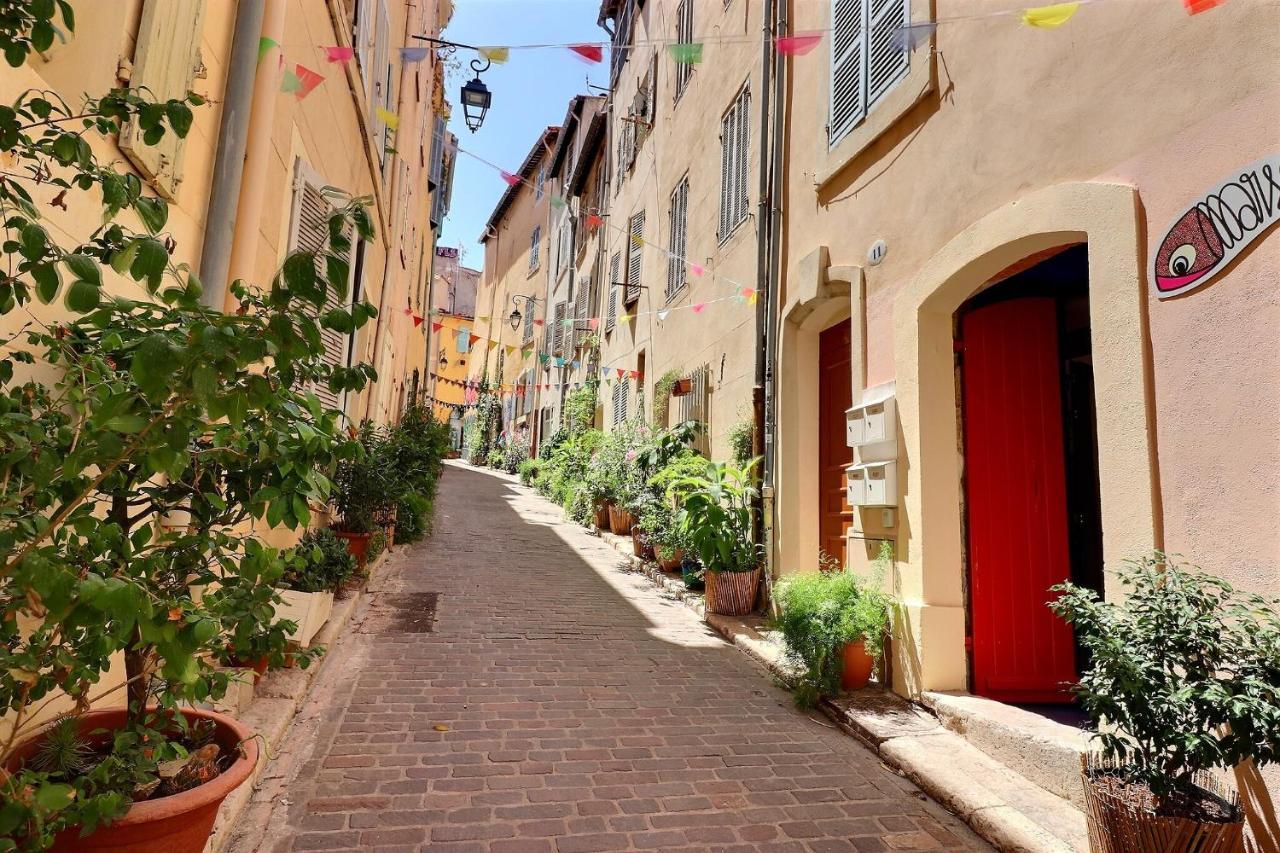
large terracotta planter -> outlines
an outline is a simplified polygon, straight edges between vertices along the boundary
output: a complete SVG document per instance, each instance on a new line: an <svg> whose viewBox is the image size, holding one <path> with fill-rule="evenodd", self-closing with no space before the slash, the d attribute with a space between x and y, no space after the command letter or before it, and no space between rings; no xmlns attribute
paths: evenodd
<svg viewBox="0 0 1280 853"><path fill-rule="evenodd" d="M611 504L609 507L609 516L611 529L614 534L624 536L629 535L634 521L631 513L624 508L621 508Z"/></svg>
<svg viewBox="0 0 1280 853"><path fill-rule="evenodd" d="M603 501L595 503L593 510L595 527L600 531L605 532L609 532L611 523L610 518L610 503Z"/></svg>
<svg viewBox="0 0 1280 853"><path fill-rule="evenodd" d="M124 815L85 838L79 837L79 829L70 829L59 834L50 850L54 853L155 853L203 853L220 805L235 789L248 780L258 760L259 746L249 729L231 717L207 710L182 709L188 719L205 718L214 720L216 728L215 738L226 754L239 754L235 761L213 780L190 790L170 796L134 803ZM90 744L106 742L127 721L124 707L90 711L76 718L81 735ZM9 771L17 769L36 752L40 744L40 734L19 744L4 767ZM96 735L90 733L97 730L106 730Z"/></svg>
<svg viewBox="0 0 1280 853"><path fill-rule="evenodd" d="M1244 818L1238 795L1209 774L1198 774L1195 780L1205 798L1218 801L1224 812L1234 813L1235 819L1221 822L1202 821L1184 817L1162 816L1139 805L1104 783L1108 775L1115 772L1095 756L1086 753L1082 758L1082 771L1088 831L1092 853L1165 853L1169 851L1196 851L1200 853L1245 853Z"/></svg>
<svg viewBox="0 0 1280 853"><path fill-rule="evenodd" d="M672 553L670 558L664 560L661 556L660 552L656 555L659 568L664 571L675 571L681 569L684 557L683 551L679 549L675 549Z"/></svg>
<svg viewBox="0 0 1280 853"><path fill-rule="evenodd" d="M369 542L373 533L354 533L333 529L334 534L345 542L348 551L355 559L361 569L365 568Z"/></svg>
<svg viewBox="0 0 1280 853"><path fill-rule="evenodd" d="M871 674L874 668L875 660L866 650L865 640L845 644L842 651L841 687L846 690L852 690L864 687L869 683Z"/></svg>
<svg viewBox="0 0 1280 853"><path fill-rule="evenodd" d="M738 616L748 614L753 610L762 571L758 568L749 572L724 572L708 571L706 577L706 607L708 612L720 615Z"/></svg>

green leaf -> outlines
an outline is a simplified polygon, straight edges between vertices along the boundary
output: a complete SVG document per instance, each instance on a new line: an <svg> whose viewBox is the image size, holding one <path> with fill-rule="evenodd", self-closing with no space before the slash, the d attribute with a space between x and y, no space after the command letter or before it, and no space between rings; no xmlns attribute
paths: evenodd
<svg viewBox="0 0 1280 853"><path fill-rule="evenodd" d="M171 127L179 138L185 138L191 126L193 117L192 110L179 100L170 100L164 108Z"/></svg>
<svg viewBox="0 0 1280 853"><path fill-rule="evenodd" d="M130 367L130 373L140 389L150 397L160 396L166 389L175 368L174 355L166 337L161 334L153 334L144 339L135 352Z"/></svg>
<svg viewBox="0 0 1280 853"><path fill-rule="evenodd" d="M132 205L150 234L157 234L162 230L167 222L168 210L167 204L163 199L144 197L138 197Z"/></svg>
<svg viewBox="0 0 1280 853"><path fill-rule="evenodd" d="M21 228L20 239L20 248L22 255L30 260L38 260L43 256L47 248L47 235L44 229L35 223L27 223Z"/></svg>
<svg viewBox="0 0 1280 853"><path fill-rule="evenodd" d="M111 261L111 265L113 269L117 274L124 275L128 273L136 257L138 249L138 241L131 241L125 248L113 254Z"/></svg>
<svg viewBox="0 0 1280 853"><path fill-rule="evenodd" d="M333 254L326 254L326 273L328 281L340 299L346 299L350 270L350 266L345 259Z"/></svg>
<svg viewBox="0 0 1280 853"><path fill-rule="evenodd" d="M79 253L75 253L66 256L63 261L76 278L89 282L100 287L102 283L101 271L98 260L91 256Z"/></svg>
<svg viewBox="0 0 1280 853"><path fill-rule="evenodd" d="M147 426L148 422L147 418L140 415L130 414L119 415L109 420L106 424L106 428L122 433L129 434L137 433Z"/></svg>
<svg viewBox="0 0 1280 853"><path fill-rule="evenodd" d="M197 397L203 400L209 400L214 396L217 386L217 372L213 365L207 362L201 362L193 369L191 378L193 391Z"/></svg>
<svg viewBox="0 0 1280 853"><path fill-rule="evenodd" d="M99 286L86 280L77 280L72 283L66 295L66 304L69 309L78 313L86 313L95 309L100 301L101 292Z"/></svg>
<svg viewBox="0 0 1280 853"><path fill-rule="evenodd" d="M36 283L37 295L41 302L45 304L50 304L56 296L61 284L60 277L55 264L50 263L33 266L30 271L32 277Z"/></svg>
<svg viewBox="0 0 1280 853"><path fill-rule="evenodd" d="M58 812L72 803L76 795L75 789L71 785L63 784L45 784L38 788L35 795L35 802L40 810L51 813Z"/></svg>

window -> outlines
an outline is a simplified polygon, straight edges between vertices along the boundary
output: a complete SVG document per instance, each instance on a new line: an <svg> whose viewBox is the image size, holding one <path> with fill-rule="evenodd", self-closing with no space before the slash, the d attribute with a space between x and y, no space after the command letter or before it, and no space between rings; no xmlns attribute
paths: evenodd
<svg viewBox="0 0 1280 853"><path fill-rule="evenodd" d="M895 45L895 33L909 21L908 0L832 0L832 12L829 144L834 146L845 137L908 71L910 51L899 51Z"/></svg>
<svg viewBox="0 0 1280 853"><path fill-rule="evenodd" d="M328 220L334 211L322 192L323 181L299 159L295 167L294 194L290 251L306 251L316 253L318 263L327 252L338 255L350 265L351 251L339 252L330 248ZM351 335L333 329L320 327L320 335L324 345L324 362L335 367L347 367L351 362ZM327 288L325 306L319 308L309 303L305 309L317 320L329 310L350 306L354 293L349 281L343 292L331 287ZM325 382L307 387L327 407L340 410L345 410L345 393L332 391ZM323 268L317 270L318 280L325 281ZM354 268L359 268L362 264L358 261Z"/></svg>
<svg viewBox="0 0 1280 853"><path fill-rule="evenodd" d="M582 345L589 331L589 295L590 279L585 277L578 280L575 298L574 315L574 332L572 349L575 353Z"/></svg>
<svg viewBox="0 0 1280 853"><path fill-rule="evenodd" d="M621 254L615 252L611 257L609 269L609 278L606 284L608 294L607 313L605 327L606 332L611 330L616 326L617 308L617 285L619 281Z"/></svg>
<svg viewBox="0 0 1280 853"><path fill-rule="evenodd" d="M678 44L687 45L694 43L693 22L693 0L681 0L676 13L676 40ZM675 99L679 100L692 76L695 67L693 63L677 61L675 65L674 81L675 89Z"/></svg>
<svg viewBox="0 0 1280 853"><path fill-rule="evenodd" d="M629 305L639 299L641 287L640 282L643 254L643 238L645 214L642 210L629 219L629 239L626 284L624 303Z"/></svg>
<svg viewBox="0 0 1280 853"><path fill-rule="evenodd" d="M722 148L722 160L719 227L718 236L721 241L727 238L746 217L748 208L747 180L748 176L748 154L750 126L749 112L750 94L745 88L722 118L721 140Z"/></svg>
<svg viewBox="0 0 1280 853"><path fill-rule="evenodd" d="M669 216L669 231L670 235L666 295L668 300L683 287L686 281L687 235L687 208L689 183L687 175L677 186L671 197Z"/></svg>
<svg viewBox="0 0 1280 853"><path fill-rule="evenodd" d="M385 168L390 159L389 153L396 135L377 114L377 109L381 107L388 112L395 112L396 106L392 69L389 58L391 34L390 20L385 0L378 0L376 32L372 33L374 56L370 72L374 80L369 107L371 123L373 128L373 142L386 180Z"/></svg>
<svg viewBox="0 0 1280 853"><path fill-rule="evenodd" d="M554 311L554 327L551 334L553 339L552 352L553 356L564 356L564 335L567 304L564 301L556 304Z"/></svg>
<svg viewBox="0 0 1280 853"><path fill-rule="evenodd" d="M539 200L544 196L545 182L545 165L541 165L536 176L535 185L535 200Z"/></svg>
<svg viewBox="0 0 1280 853"><path fill-rule="evenodd" d="M622 117L618 134L617 171L616 189L620 189L626 174L634 158L635 142L634 136L635 130L634 122Z"/></svg>
<svg viewBox="0 0 1280 853"><path fill-rule="evenodd" d="M540 262L540 245L541 231L540 226L534 226L531 236L531 244L528 268L528 273L531 274L538 269Z"/></svg>
<svg viewBox="0 0 1280 853"><path fill-rule="evenodd" d="M525 302L525 309L523 318L522 345L526 345L532 342L534 325L533 323L534 317L535 305L533 297L526 297Z"/></svg>

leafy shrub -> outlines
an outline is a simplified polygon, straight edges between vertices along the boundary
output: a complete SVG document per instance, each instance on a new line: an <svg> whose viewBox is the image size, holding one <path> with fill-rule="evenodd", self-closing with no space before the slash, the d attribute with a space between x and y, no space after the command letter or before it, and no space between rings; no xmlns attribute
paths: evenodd
<svg viewBox="0 0 1280 853"><path fill-rule="evenodd" d="M1067 583L1053 588L1062 594L1048 606L1072 625L1091 662L1075 689L1092 722L1105 756L1120 765L1128 779L1146 784L1159 799L1189 791L1193 773L1214 768L1230 768L1249 758L1260 766L1280 759L1280 602L1236 591L1226 581L1157 554L1126 562L1118 575L1128 590L1120 603L1100 601L1096 592Z"/></svg>
<svg viewBox="0 0 1280 853"><path fill-rule="evenodd" d="M431 531L434 498L414 492L410 492L401 498L398 504L394 540L395 544L405 544L419 541Z"/></svg>
<svg viewBox="0 0 1280 853"><path fill-rule="evenodd" d="M522 484L528 486L532 485L539 476L541 465L539 460L535 459L525 459L519 463L517 471Z"/></svg>
<svg viewBox="0 0 1280 853"><path fill-rule="evenodd" d="M743 419L734 425L729 432L728 439L730 447L730 458L736 465L743 466L751 459L754 453L754 423L748 419Z"/></svg>
<svg viewBox="0 0 1280 853"><path fill-rule="evenodd" d="M882 654L884 638L888 628L890 597L880 589L891 554L887 543L883 543L874 574L868 581L841 567L838 562L819 571L789 575L775 586L775 595L780 611L774 626L782 633L789 659L803 668L803 674L795 692L795 701L802 707L811 706L821 695L838 695L843 662L842 650L847 643L865 640L867 652L877 659Z"/></svg>
<svg viewBox="0 0 1280 853"><path fill-rule="evenodd" d="M740 468L729 463L707 462L701 474L676 478L669 488L673 496L681 496L681 509L678 516L680 535L705 568L713 572L749 572L759 567L763 558L763 547L754 542L754 526L756 489L752 484L754 467L758 460L753 460L746 468Z"/></svg>
<svg viewBox="0 0 1280 853"><path fill-rule="evenodd" d="M599 379L592 377L583 386L570 392L566 397L563 408L563 428L569 436L576 436L594 428L598 398Z"/></svg>
<svg viewBox="0 0 1280 853"><path fill-rule="evenodd" d="M373 532L369 540L366 553L366 565L372 565L375 560L382 555L386 548L387 542L385 531L380 528Z"/></svg>
<svg viewBox="0 0 1280 853"><path fill-rule="evenodd" d="M345 542L338 538L328 527L308 531L286 556L286 569L279 582L279 586L301 592L337 591L356 571L356 562L349 552Z"/></svg>
<svg viewBox="0 0 1280 853"><path fill-rule="evenodd" d="M396 443L390 431L365 421L358 430L359 453L339 465L335 479L334 503L341 518L341 528L344 532L369 533L381 525L387 523L406 487L404 473L399 464Z"/></svg>

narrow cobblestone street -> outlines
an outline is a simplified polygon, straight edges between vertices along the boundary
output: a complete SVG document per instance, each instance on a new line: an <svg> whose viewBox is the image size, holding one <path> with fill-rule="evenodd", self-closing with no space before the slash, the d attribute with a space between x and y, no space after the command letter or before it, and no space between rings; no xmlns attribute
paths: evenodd
<svg viewBox="0 0 1280 853"><path fill-rule="evenodd" d="M343 638L329 650L329 659L230 847L234 853L317 850L558 851L562 853L620 850L809 851L987 849L966 827L880 763L874 754L828 724L794 710L790 696L680 604L663 598L642 576L622 572L617 552L579 527L562 522L559 508L506 479L452 463L443 477L433 536L422 545L397 551L384 565Z"/></svg>

